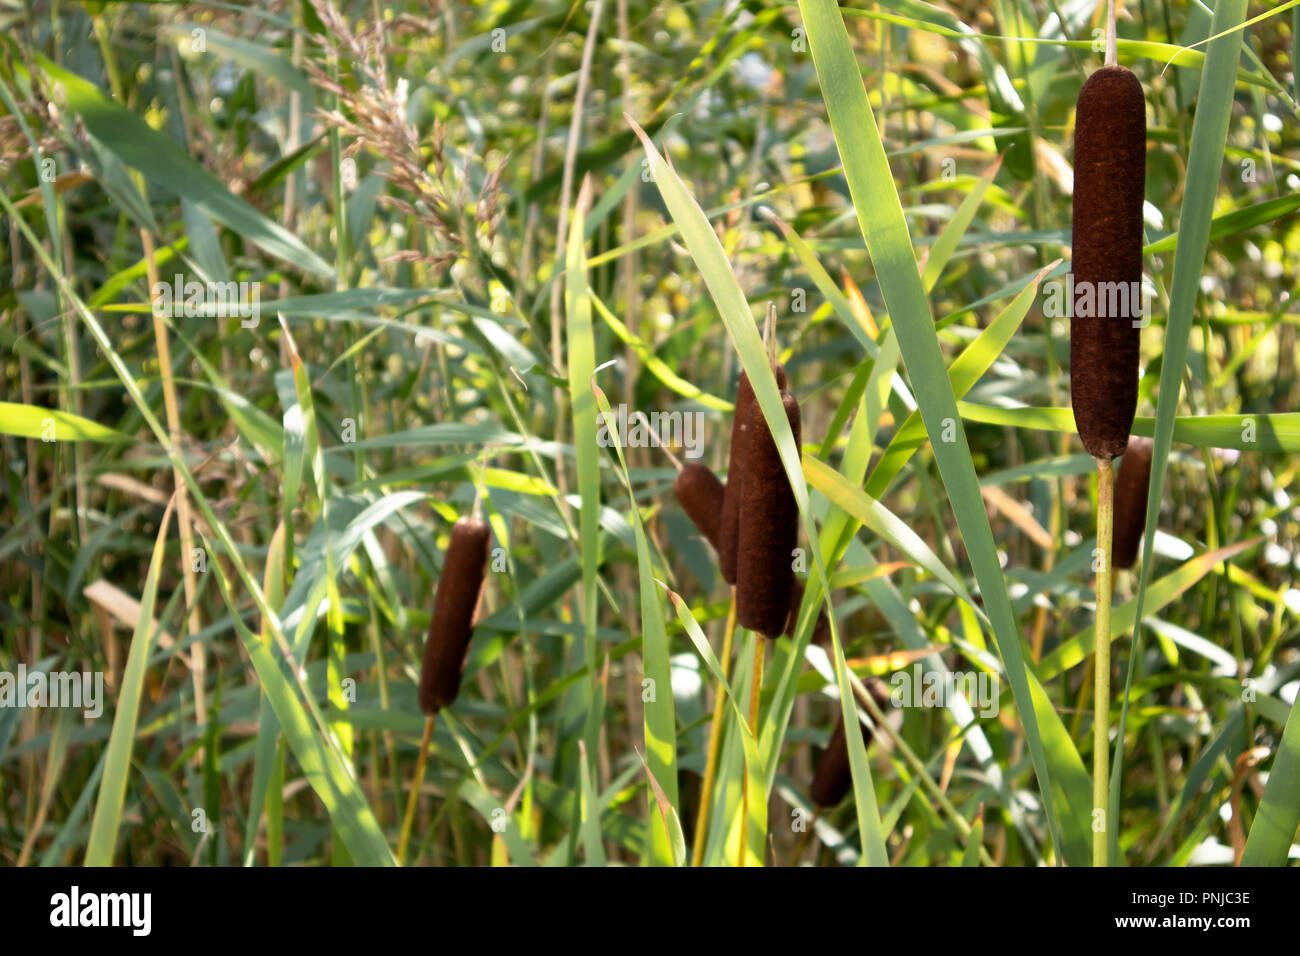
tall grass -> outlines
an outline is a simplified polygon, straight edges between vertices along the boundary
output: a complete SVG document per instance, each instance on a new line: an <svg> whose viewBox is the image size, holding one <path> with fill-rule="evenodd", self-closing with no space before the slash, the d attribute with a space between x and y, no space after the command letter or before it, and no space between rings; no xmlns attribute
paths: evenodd
<svg viewBox="0 0 1300 956"><path fill-rule="evenodd" d="M1104 3L830 3L388 4L314 0L303 5L117 4L10 10L0 67L3 363L0 671L103 674L104 710L0 706L0 862L30 864L776 865L1085 865L1093 859L1095 780L1110 861L1129 865L1282 864L1294 856L1300 803L1299 412L1297 288L1296 4L1125 4L1115 52L1143 83L1147 113L1144 280L1152 298L1133 433L1154 439L1140 563L1117 571L1107 627L1093 627L1093 462L1073 432L1066 302L1074 99L1103 54L1090 39ZM726 475L736 379L746 372L799 510L797 623L777 641L739 629L714 551L674 499L675 457ZM493 532L487 584L459 694L428 732L416 698L420 656L452 523L477 501ZM840 720L872 731L845 735L852 787L842 804L817 811L809 794L817 759ZM802 426L797 445L757 322L770 310ZM201 285L191 308L165 309L153 287L178 275ZM1084 765L1097 729L1110 778ZM244 312L225 310L209 283L230 283ZM1099 632L1117 665L1093 678ZM915 674L953 690L913 700ZM866 689L873 678L900 692L883 707Z"/></svg>

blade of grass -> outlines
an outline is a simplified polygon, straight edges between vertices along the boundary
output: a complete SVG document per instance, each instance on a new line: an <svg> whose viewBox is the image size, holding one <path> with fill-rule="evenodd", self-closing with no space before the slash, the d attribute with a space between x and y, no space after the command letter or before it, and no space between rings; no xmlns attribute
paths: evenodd
<svg viewBox="0 0 1300 956"><path fill-rule="evenodd" d="M1248 835L1240 866L1283 866L1287 864L1300 822L1300 699L1291 708L1277 753L1269 772L1263 795Z"/></svg>
<svg viewBox="0 0 1300 956"><path fill-rule="evenodd" d="M1052 263L1037 273L1031 281L979 335L964 348L948 369L948 374L955 396L959 398L968 393L991 366L1017 331L1035 299L1039 284L1057 263ZM881 498L905 464L926 439L925 425L919 412L914 410L896 432L867 481L865 492L872 498Z"/></svg>
<svg viewBox="0 0 1300 956"><path fill-rule="evenodd" d="M98 867L110 866L113 860L123 808L140 701L152 644L158 631L154 624L154 608L170 522L176 500L174 496L168 503L160 524L141 598L140 609L119 691L113 724L105 757L105 767L91 823L84 865Z"/></svg>
<svg viewBox="0 0 1300 956"><path fill-rule="evenodd" d="M280 664L272 657L270 648L248 630L234 603L225 571L220 561L214 560L211 566L216 572L221 594L230 612L233 624L258 676L260 685L270 701L290 748L309 783L329 814L333 829L345 845L352 859L360 866L394 866L396 862L380 827L364 797L350 765L336 749L326 744L327 732L315 732L307 712Z"/></svg>
<svg viewBox="0 0 1300 956"><path fill-rule="evenodd" d="M587 866L604 867L606 863L600 819L601 806L592 782L592 771L585 744L580 741L579 745L580 757L579 766L580 788L580 819L582 843Z"/></svg>
<svg viewBox="0 0 1300 956"><path fill-rule="evenodd" d="M931 247L922 275L922 282L927 293L932 290L968 228L986 193L1001 167L1003 157L1000 155L983 174L962 202Z"/></svg>
<svg viewBox="0 0 1300 956"><path fill-rule="evenodd" d="M617 432L617 420L604 393L596 383L593 375L589 384L597 405L609 424L622 479L628 494L637 555L642 635L642 657L646 682L643 686L645 757L657 807L661 791L674 815L651 811L647 847L648 860L654 865L681 865L676 843L680 828L673 834L671 827L678 803L676 742L677 738L668 644L661 601L646 533L622 450L624 437Z"/></svg>
<svg viewBox="0 0 1300 956"><path fill-rule="evenodd" d="M39 438L45 441L87 441L103 443L117 443L134 441L133 437L77 415L53 409L8 402L0 402L0 433L20 437Z"/></svg>
<svg viewBox="0 0 1300 956"><path fill-rule="evenodd" d="M597 629L600 532L598 521L600 506L600 464L598 456L596 402L591 387L595 369L595 349L585 256L584 219L590 205L592 184L589 177L583 180L573 212L566 252L565 301L569 392L580 503L579 526L582 572L582 623L584 631L584 655L586 666L587 715L584 732L586 761L595 760L603 714L603 706L597 680ZM583 766L586 777L594 772L594 765Z"/></svg>
<svg viewBox="0 0 1300 956"><path fill-rule="evenodd" d="M258 728L255 754L253 779L249 796L249 809L245 827L243 861L246 867L255 863L256 840L268 788L274 773L280 735L279 723L264 689L260 694ZM268 604L278 609L282 606L284 595L285 525L281 521L272 537L267 553L264 588ZM260 637L265 645L270 648L271 636L267 624L264 620Z"/></svg>
<svg viewBox="0 0 1300 956"><path fill-rule="evenodd" d="M588 289L588 295L597 312L623 344L629 345L646 368L668 388L684 397L721 412L730 412L733 408L732 403L702 390L679 376L661 359L656 356L645 342L632 334L626 326L592 290Z"/></svg>

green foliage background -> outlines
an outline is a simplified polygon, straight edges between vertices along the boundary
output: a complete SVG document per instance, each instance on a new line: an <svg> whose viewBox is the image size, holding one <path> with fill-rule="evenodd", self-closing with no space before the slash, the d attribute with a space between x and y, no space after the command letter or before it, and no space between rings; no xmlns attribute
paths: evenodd
<svg viewBox="0 0 1300 956"><path fill-rule="evenodd" d="M1045 286L1068 273L1073 99L1092 68L1105 6L1086 0L644 3L64 3L1 0L0 13L2 456L0 670L99 671L108 679L105 714L0 706L0 859L6 864L391 864L424 720L414 700L420 653L449 527L480 496L497 541L461 699L438 719L409 862L433 865L687 863L693 848L715 694L729 696L703 861L760 864L1028 865L1089 862L1094 465L1072 434L1067 320L1044 315ZM1135 432L1158 441L1143 559L1115 589L1113 845L1129 866L1286 862L1300 816L1300 636L1296 266L1300 251L1296 54L1300 4L1127 2L1118 49L1148 93L1147 278L1153 299ZM737 372L748 367L770 422L781 416L758 334L768 306L803 421L803 459L779 436L803 514L808 593L795 635L768 646L759 725L747 729L754 635L738 632L734 661L719 660L729 600L709 550L673 499L671 458L659 447L602 448L595 440L598 408L702 414L705 463L723 474ZM999 707L900 708L853 759L854 796L808 825L814 762L860 681L913 668L994 677ZM257 283L260 315L153 314L150 285L177 275L201 281ZM835 643L810 647L814 611L828 591Z"/></svg>

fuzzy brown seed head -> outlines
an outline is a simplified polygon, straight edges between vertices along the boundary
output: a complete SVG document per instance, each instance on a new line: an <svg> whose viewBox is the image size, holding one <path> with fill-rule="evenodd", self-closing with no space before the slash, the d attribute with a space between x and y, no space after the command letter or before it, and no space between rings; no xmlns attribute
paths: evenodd
<svg viewBox="0 0 1300 956"><path fill-rule="evenodd" d="M1073 295L1070 340L1071 399L1078 431L1085 449L1096 458L1110 460L1124 453L1136 409L1141 331L1132 324L1141 318L1142 250L1146 136L1145 101L1140 80L1127 68L1112 66L1096 70L1085 83L1076 102L1072 250Z"/></svg>
<svg viewBox="0 0 1300 956"><path fill-rule="evenodd" d="M690 462L679 472L674 482L674 492L683 509L701 533L716 550L720 550L720 541L725 493L725 488L709 468L698 462Z"/></svg>
<svg viewBox="0 0 1300 956"><path fill-rule="evenodd" d="M804 598L805 584L801 579L796 578L792 587L789 612L782 635L793 637L797 628L799 611ZM830 628L825 609L819 610L810 643L820 646L828 646L831 642Z"/></svg>
<svg viewBox="0 0 1300 956"><path fill-rule="evenodd" d="M739 465L743 451L744 431L743 423L752 409L757 407L752 387L746 374L742 371L739 378L729 453L728 479L725 492L718 550L720 567L724 580L729 584L737 584L737 558L740 498L743 474ZM775 376L780 390L788 387L786 374L783 364L776 363Z"/></svg>
<svg viewBox="0 0 1300 956"><path fill-rule="evenodd" d="M1145 529L1146 511L1154 443L1151 438L1133 437L1129 442L1117 472L1114 494L1113 564L1114 568L1128 568L1134 564Z"/></svg>
<svg viewBox="0 0 1300 956"><path fill-rule="evenodd" d="M424 651L418 697L421 710L428 716L453 703L457 697L485 579L491 534L487 522L478 518L461 518L453 525L441 575L437 585L433 613Z"/></svg>
<svg viewBox="0 0 1300 956"><path fill-rule="evenodd" d="M841 715L826 749L818 761L809 793L814 804L824 810L837 806L850 791L852 784L851 770L844 722ZM877 681L869 681L866 686L877 706L884 712L889 702L887 689ZM873 737L872 732L859 721L855 721L862 735L864 747L869 747Z"/></svg>
<svg viewBox="0 0 1300 956"><path fill-rule="evenodd" d="M738 475L743 475L739 509L737 559L737 622L745 628L776 639L785 629L795 580L792 568L793 552L797 543L799 518L797 504L777 448L758 404L753 402L742 425L745 431ZM801 440L801 423L798 403L790 392L782 391L782 402L797 448Z"/></svg>

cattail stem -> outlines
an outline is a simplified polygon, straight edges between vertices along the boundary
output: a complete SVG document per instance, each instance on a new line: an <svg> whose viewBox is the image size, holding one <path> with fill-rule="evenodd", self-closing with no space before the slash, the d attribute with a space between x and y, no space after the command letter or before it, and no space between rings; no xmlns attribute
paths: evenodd
<svg viewBox="0 0 1300 956"><path fill-rule="evenodd" d="M405 859L409 843L419 792L422 786L426 770L428 753L430 749L436 714L432 714L426 717L422 740L404 815L396 857L399 865L405 865Z"/></svg>
<svg viewBox="0 0 1300 956"><path fill-rule="evenodd" d="M1117 45L1116 14L1117 0L1108 0L1108 8L1106 40L1105 66L1117 66Z"/></svg>
<svg viewBox="0 0 1300 956"><path fill-rule="evenodd" d="M754 632L755 649L753 677L751 691L749 724L751 733L757 737L760 700L766 644L765 635ZM749 831L748 810L749 797L748 773L746 773L742 785L742 811L741 815L742 827L738 853L738 866L744 868Z"/></svg>
<svg viewBox="0 0 1300 956"><path fill-rule="evenodd" d="M702 786L695 830L691 865L696 868L702 865L705 851L709 816L725 713L725 691L720 685L716 694ZM721 675L724 682L728 679L736 624L736 590L732 586L730 603L724 631L722 653L720 660Z"/></svg>
<svg viewBox="0 0 1300 956"><path fill-rule="evenodd" d="M1093 858L1094 866L1108 866L1109 829L1113 824L1107 819L1109 782L1108 778L1110 689L1111 562L1114 501L1114 472L1111 460L1098 459L1097 549L1100 553L1100 563L1096 578L1095 654L1094 703ZM1098 810L1102 826L1097 827Z"/></svg>

